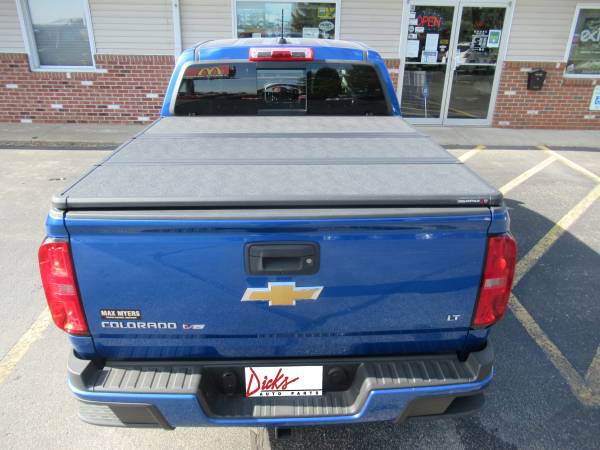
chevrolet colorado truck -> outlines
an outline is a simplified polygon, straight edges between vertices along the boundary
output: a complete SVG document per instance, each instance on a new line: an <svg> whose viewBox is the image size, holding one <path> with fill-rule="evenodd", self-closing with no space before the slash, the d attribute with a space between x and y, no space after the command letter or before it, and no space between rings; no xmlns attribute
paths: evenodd
<svg viewBox="0 0 600 450"><path fill-rule="evenodd" d="M501 194L445 150L409 126L400 118L400 106L381 56L358 43L303 39L243 39L206 42L186 51L178 58L159 119L53 198L39 259L43 285L54 323L67 333L73 348L68 365L68 385L80 403L80 419L96 425L165 428L217 425L289 426L392 420L473 410L494 373L489 330L505 313L515 268L516 245L509 231L509 216Z"/></svg>

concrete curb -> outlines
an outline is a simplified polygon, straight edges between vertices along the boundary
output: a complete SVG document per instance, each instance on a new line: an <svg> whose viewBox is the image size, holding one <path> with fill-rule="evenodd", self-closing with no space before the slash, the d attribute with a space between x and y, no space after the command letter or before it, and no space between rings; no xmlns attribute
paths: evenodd
<svg viewBox="0 0 600 450"><path fill-rule="evenodd" d="M107 150L111 151L118 147L121 143L105 143L83 142L62 142L28 141L0 141L0 149L9 150Z"/></svg>
<svg viewBox="0 0 600 450"><path fill-rule="evenodd" d="M0 150L72 150L109 151L114 151L122 142L109 143L99 142L73 142L21 141L0 141ZM492 146L486 146L484 150L504 150L509 151L513 150L517 151L528 150L539 150L538 146L524 145L494 145ZM573 151L600 152L600 145L598 146L575 146L571 147L557 146L551 146L552 149L560 151ZM468 144L440 144L445 148L449 150L466 150L471 148L472 146Z"/></svg>

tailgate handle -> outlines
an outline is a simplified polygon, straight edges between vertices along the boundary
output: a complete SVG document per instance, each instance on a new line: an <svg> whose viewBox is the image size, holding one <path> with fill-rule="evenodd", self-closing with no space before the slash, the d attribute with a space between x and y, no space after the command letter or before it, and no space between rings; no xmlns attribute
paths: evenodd
<svg viewBox="0 0 600 450"><path fill-rule="evenodd" d="M291 243L288 242L284 243L272 243L246 244L246 269L249 274L254 275L308 275L316 273L319 269L319 248L318 244L310 242L297 242Z"/></svg>

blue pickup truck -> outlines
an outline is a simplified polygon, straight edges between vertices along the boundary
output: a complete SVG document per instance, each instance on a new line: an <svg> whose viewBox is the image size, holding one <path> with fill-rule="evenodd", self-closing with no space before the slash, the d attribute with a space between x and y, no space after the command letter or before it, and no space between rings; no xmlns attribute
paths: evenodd
<svg viewBox="0 0 600 450"><path fill-rule="evenodd" d="M375 52L357 43L303 39L244 39L206 42L184 52L176 63L160 118L53 198L39 257L43 285L54 323L67 333L73 348L68 367L68 385L80 403L80 418L96 425L140 427L263 425L280 427L404 419L409 417L469 411L481 404L481 392L493 379L493 350L488 335L507 307L515 267L516 245L509 231L509 217L501 194L446 151L405 123L383 59Z"/></svg>

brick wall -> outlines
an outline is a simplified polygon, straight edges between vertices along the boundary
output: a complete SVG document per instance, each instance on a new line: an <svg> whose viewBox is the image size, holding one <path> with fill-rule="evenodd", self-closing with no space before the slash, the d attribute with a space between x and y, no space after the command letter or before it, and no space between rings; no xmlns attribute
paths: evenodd
<svg viewBox="0 0 600 450"><path fill-rule="evenodd" d="M588 110L596 80L564 78L565 64L525 62L505 62L502 75L495 107L493 125L497 127L512 128L554 128L577 129L600 129L600 112L592 112ZM541 91L527 91L527 69L540 67L547 71L544 87Z"/></svg>
<svg viewBox="0 0 600 450"><path fill-rule="evenodd" d="M0 53L0 122L88 123L141 123L154 120L159 116L164 94L175 61L169 56L142 56L96 55L96 66L103 72L31 72L26 54L4 54ZM385 64L390 70L394 85L397 83L399 59L388 59Z"/></svg>
<svg viewBox="0 0 600 450"><path fill-rule="evenodd" d="M125 123L141 123L153 120L158 117L162 103L163 97L174 63L173 56L140 56L96 55L96 66L102 72L31 72L26 54L0 54L0 121L7 122L83 123L94 122Z"/></svg>
<svg viewBox="0 0 600 450"><path fill-rule="evenodd" d="M385 59L385 64L388 69L391 78L394 86L396 87L398 82L398 78L400 63L400 59Z"/></svg>
<svg viewBox="0 0 600 450"><path fill-rule="evenodd" d="M158 117L164 93L175 61L169 56L146 56L96 55L96 63L101 72L31 72L26 54L0 54L0 122L86 123L141 123L151 121ZM596 80L564 78L564 64L523 62L505 62L496 102L493 126L509 128L551 128L600 129L600 113L589 112L589 103ZM548 73L543 91L527 91L527 70L532 67L543 67ZM385 62L396 85L400 60L386 58Z"/></svg>

